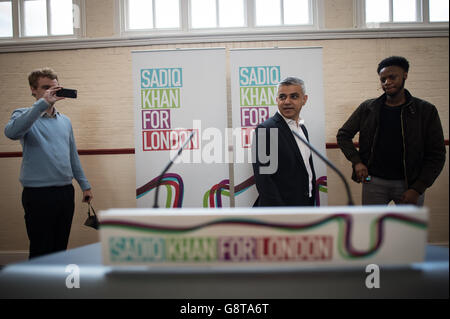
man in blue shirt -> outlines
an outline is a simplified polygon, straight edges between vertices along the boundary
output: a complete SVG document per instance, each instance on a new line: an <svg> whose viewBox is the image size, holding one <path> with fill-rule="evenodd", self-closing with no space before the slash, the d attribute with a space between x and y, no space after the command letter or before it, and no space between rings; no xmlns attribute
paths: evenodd
<svg viewBox="0 0 450 319"><path fill-rule="evenodd" d="M32 71L28 78L32 95L37 100L31 107L15 109L5 128L5 134L9 139L20 140L23 150L23 157L20 175L20 181L24 187L22 195L22 203L25 213L25 221L28 237L30 241L30 258L66 249L68 242L74 211L74 190L71 179L75 178L83 191L83 202L90 202L93 198L90 185L83 172L77 151L70 119L56 110L55 103L65 98L56 96L56 92L61 88L58 83L57 73L48 68Z"/></svg>

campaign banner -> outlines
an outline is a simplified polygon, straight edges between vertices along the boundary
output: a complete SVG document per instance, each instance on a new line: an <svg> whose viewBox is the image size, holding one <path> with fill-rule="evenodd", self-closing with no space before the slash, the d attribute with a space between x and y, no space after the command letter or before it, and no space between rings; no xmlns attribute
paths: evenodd
<svg viewBox="0 0 450 319"><path fill-rule="evenodd" d="M227 123L226 64L224 48L191 49L132 51L133 93L135 132L136 189L137 207L153 207L156 187L160 179L158 206L167 208L196 207L211 207L218 199L214 197L217 189L224 197L219 199L221 206L230 206L229 191L220 185L229 184L229 169L225 159L227 155L223 148ZM163 177L161 173L171 159L175 158L179 149L184 146L183 151Z"/></svg>
<svg viewBox="0 0 450 319"><path fill-rule="evenodd" d="M427 232L428 209L423 207L405 206L337 207L305 208L295 207L259 208L188 209L113 209L100 213L100 236L102 248L103 263L107 265L145 265L155 267L196 267L200 266L215 267L293 267L350 265L368 265L374 263L379 265L398 264L406 264L424 261Z"/></svg>
<svg viewBox="0 0 450 319"><path fill-rule="evenodd" d="M257 197L257 192L253 178L251 150L253 132L256 126L274 115L278 109L276 98L277 94L277 85L283 79L289 76L294 76L302 79L305 83L308 100L300 114L308 130L310 143L325 156L325 115L323 81L322 48L316 47L312 48L280 48L236 49L230 50L231 93L233 137L234 183L235 207L248 207L253 205ZM313 155L314 166L317 178L315 182L317 187L316 202L319 206L327 205L327 172L325 164L315 155Z"/></svg>

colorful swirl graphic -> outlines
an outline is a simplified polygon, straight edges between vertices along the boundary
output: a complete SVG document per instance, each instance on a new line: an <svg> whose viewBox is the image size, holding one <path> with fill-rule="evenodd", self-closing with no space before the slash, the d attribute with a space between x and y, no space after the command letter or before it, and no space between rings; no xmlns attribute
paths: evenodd
<svg viewBox="0 0 450 319"><path fill-rule="evenodd" d="M219 183L213 186L210 190L206 192L203 198L203 207L218 207L222 207L222 195L230 197L229 188L229 181L230 180L226 179L224 180L223 180ZM208 205L209 202L209 206Z"/></svg>
<svg viewBox="0 0 450 319"><path fill-rule="evenodd" d="M315 195L316 199L316 206L320 206L320 192L328 193L327 184L327 176L320 176L316 181L316 190L317 190Z"/></svg>
<svg viewBox="0 0 450 319"><path fill-rule="evenodd" d="M209 208L222 207L222 196L230 196L229 190L230 188L229 181L230 180L226 179L215 185L209 190L204 194L203 201L203 208ZM319 192L327 193L327 176L322 176L316 180L317 191L316 194L316 206L320 206L320 196ZM235 196L237 196L245 191L255 184L254 176L252 176L240 184L235 186Z"/></svg>
<svg viewBox="0 0 450 319"><path fill-rule="evenodd" d="M217 184L216 184L209 190L204 194L203 201L203 208L209 208L222 207L222 195L230 197L229 188L230 190L229 179L226 179ZM253 185L254 185L254 177L252 176L240 184L235 186L235 196L237 196L245 191Z"/></svg>
<svg viewBox="0 0 450 319"><path fill-rule="evenodd" d="M355 249L351 243L351 236L353 224L353 220L351 214L342 213L331 215L316 221L302 224L292 224L274 223L252 219L228 218L215 220L196 225L179 227L139 223L117 220L105 220L101 221L101 227L110 227L143 232L152 233L173 234L177 235L191 232L208 227L219 226L238 226L270 228L288 232L299 232L311 230L325 225L334 221L338 223L338 235L337 242L339 254L346 259L357 259L370 257L376 253L382 245L385 238L384 230L385 222L389 221L398 222L408 226L415 227L421 229L427 229L427 223L421 220L407 216L393 213L387 213L379 216L373 220L370 226L370 241L369 248L365 251Z"/></svg>
<svg viewBox="0 0 450 319"><path fill-rule="evenodd" d="M184 192L184 186L183 181L180 175L172 173L168 173L163 175L160 186L165 185L167 190L166 208L174 207L172 208L180 208L182 207ZM140 188L136 189L136 197L137 199L145 195L155 188L159 176L153 179ZM172 187L175 191L175 195L172 194ZM172 200L173 196L173 203L171 207Z"/></svg>

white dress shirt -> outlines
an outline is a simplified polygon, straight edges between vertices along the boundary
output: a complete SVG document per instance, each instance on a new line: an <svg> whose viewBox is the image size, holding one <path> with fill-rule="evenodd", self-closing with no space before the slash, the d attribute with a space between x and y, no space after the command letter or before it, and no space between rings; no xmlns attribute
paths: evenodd
<svg viewBox="0 0 450 319"><path fill-rule="evenodd" d="M312 172L309 160L311 155L311 152L309 148L296 137L294 136L296 142L302 156L309 178L309 197L313 196L312 195ZM299 117L298 121L291 119L285 118L278 110L278 112L283 118L286 122L290 129L298 133L302 138L307 139L300 125L304 125L304 120Z"/></svg>

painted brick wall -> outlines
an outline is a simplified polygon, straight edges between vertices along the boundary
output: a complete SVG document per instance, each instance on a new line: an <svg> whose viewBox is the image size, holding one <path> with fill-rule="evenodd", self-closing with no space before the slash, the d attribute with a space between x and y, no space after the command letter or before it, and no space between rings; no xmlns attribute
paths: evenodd
<svg viewBox="0 0 450 319"><path fill-rule="evenodd" d="M326 121L326 141L334 144L336 132L353 111L363 100L381 95L381 91L376 72L377 63L383 58L392 55L403 55L409 59L411 67L406 86L412 94L432 102L437 106L443 126L445 139L449 139L449 72L448 37L440 38L352 39L341 40L238 42L106 48L0 54L0 128L4 128L13 110L18 107L30 106L33 102L27 82L27 75L31 69L47 66L54 68L58 72L61 85L78 89L80 97L76 100L65 100L58 103L56 108L71 118L77 143L78 149L134 148L131 55L132 50L177 48L224 47L228 49L247 47L290 47L323 46L323 55ZM122 207L136 207L135 194L135 167L133 155L101 155L97 156L81 156L84 170L92 185L95 198L93 203L97 210ZM25 230L22 207L20 202L21 188L18 180L21 158L0 158L0 252L24 252L29 248ZM443 172L433 187L428 190L425 203L431 211L428 241L434 243L448 243L448 153L447 162ZM86 6L90 13L87 18L88 37L106 37L112 35L114 11L111 1L99 1L102 5L94 5L92 0L88 0ZM87 210L86 205L81 203L81 192L76 184L76 209L69 247L75 247L98 241L97 232L82 226ZM329 205L345 205L342 183L334 173L328 172ZM329 28L350 27L348 8L341 8L342 13L330 14L326 24ZM351 167L339 150L328 150L327 155L349 178ZM0 133L0 152L22 151L19 142L10 140ZM360 204L360 185L351 182L354 200ZM340 23L343 14L347 19L345 23ZM333 7L335 3L326 5L327 10Z"/></svg>

